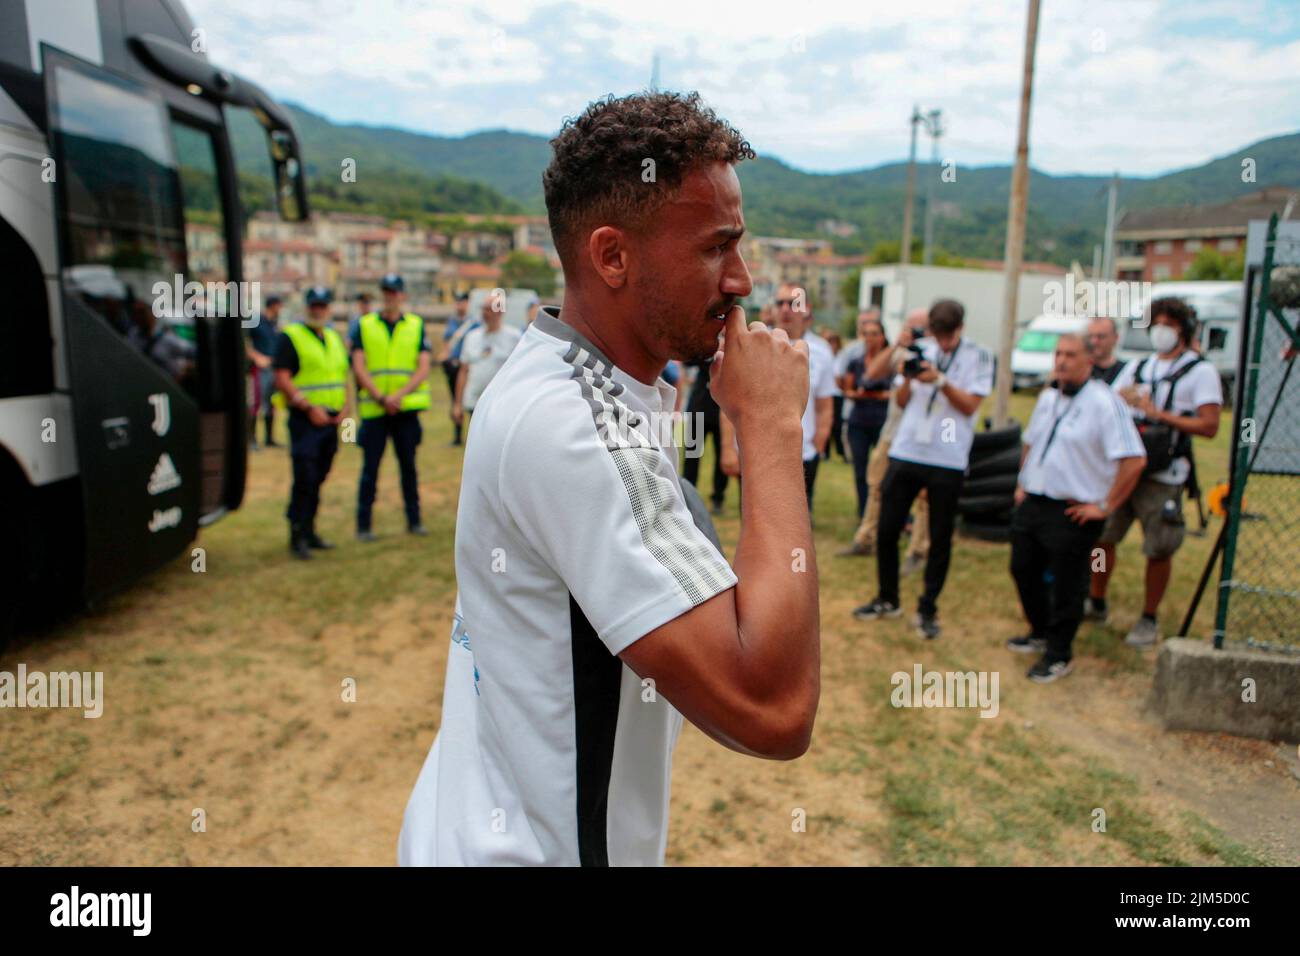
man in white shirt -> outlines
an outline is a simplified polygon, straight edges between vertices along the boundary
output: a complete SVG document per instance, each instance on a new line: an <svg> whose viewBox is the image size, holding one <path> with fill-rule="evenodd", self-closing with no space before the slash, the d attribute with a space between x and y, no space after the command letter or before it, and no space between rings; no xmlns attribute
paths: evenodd
<svg viewBox="0 0 1300 956"><path fill-rule="evenodd" d="M558 133L543 183L550 224L565 275L564 307L541 312L475 409L474 438L467 445L457 518L456 571L458 593L439 731L408 803L397 853L402 864L658 865L663 862L668 826L671 756L684 717L721 744L750 755L792 760L808 748L819 695L818 575L802 483L800 418L809 392L807 346L757 322L747 327L737 302L751 292L752 281L738 249L745 225L734 163L755 156L740 134L690 95L654 92L596 101ZM678 481L676 447L663 444L663 417L675 407L675 390L659 377L668 360L701 361L713 356L712 393L735 427L746 477L735 571L693 521ZM806 572L790 574L792 548L807 556ZM654 183L639 176L646 156L657 161Z"/></svg>
<svg viewBox="0 0 1300 956"><path fill-rule="evenodd" d="M1055 348L1055 382L1041 392L1023 439L1022 456L1011 526L1011 570L1031 632L1007 642L1011 651L1042 654L1026 675L1036 682L1049 683L1067 675L1072 668L1072 643L1082 615L1093 551L1108 516L1128 498L1146 462L1143 445L1126 407L1103 381L1093 376L1091 341L1077 333L1061 334Z"/></svg>
<svg viewBox="0 0 1300 956"><path fill-rule="evenodd" d="M1115 549L1135 519L1141 524L1146 565L1144 612L1125 639L1130 646L1149 647L1159 639L1157 613L1172 571L1172 559L1185 537L1185 524L1182 508L1182 491L1191 471L1192 435L1212 439L1218 432L1222 402L1222 385L1214 366L1192 348L1198 326L1194 310L1180 298L1160 298L1151 303L1150 339L1157 355L1137 362L1129 362L1112 386L1128 404L1143 436L1149 459L1147 469L1127 502L1109 517L1099 542L1104 551L1102 570L1093 573L1085 618L1104 621L1108 613L1105 599L1108 582L1115 566Z"/></svg>
<svg viewBox="0 0 1300 956"><path fill-rule="evenodd" d="M460 354L460 365L452 417L457 427L463 423L465 413L472 413L484 391L503 366L521 337L520 331L504 323L503 301L490 295L484 302L481 313L481 326L472 329L466 334Z"/></svg>
<svg viewBox="0 0 1300 956"><path fill-rule="evenodd" d="M881 487L882 500L877 554L878 596L854 611L855 619L866 620L900 616L898 542L914 499L925 489L929 505L930 549L924 569L924 587L915 621L919 633L927 639L938 638L937 601L947 575L958 502L974 434L973 425L981 400L993 390L993 361L986 349L962 337L965 310L960 303L949 299L936 302L929 311L929 335L919 346L921 353L914 364L905 365L893 399L905 409L889 452L889 467Z"/></svg>
<svg viewBox="0 0 1300 956"><path fill-rule="evenodd" d="M809 392L802 419L802 448L806 498L811 512L818 466L830 435L833 419L833 397L839 394L834 372L835 356L825 339L813 332L813 315L805 290L792 284L785 283L778 287L775 302L775 326L785 332L791 340L802 340L807 344L809 355Z"/></svg>

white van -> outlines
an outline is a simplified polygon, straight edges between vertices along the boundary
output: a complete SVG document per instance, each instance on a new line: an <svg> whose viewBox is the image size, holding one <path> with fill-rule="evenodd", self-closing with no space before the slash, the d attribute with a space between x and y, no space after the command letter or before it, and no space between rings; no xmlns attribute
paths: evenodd
<svg viewBox="0 0 1300 956"><path fill-rule="evenodd" d="M1239 359L1241 319L1243 304L1243 287L1240 281L1190 281L1158 283L1151 288L1150 300L1168 297L1181 298L1195 309L1199 323L1198 334L1202 355L1214 365L1224 382L1226 395L1232 397ZM1153 355L1147 327L1141 312L1137 312L1128 325L1120 330L1120 340L1117 353L1120 358L1131 361L1139 361Z"/></svg>
<svg viewBox="0 0 1300 956"><path fill-rule="evenodd" d="M1055 347L1060 335L1066 333L1085 334L1089 319L1085 316L1057 315L1040 315L1029 323L1018 339L1012 353L1011 365L1014 389L1038 387L1053 377Z"/></svg>

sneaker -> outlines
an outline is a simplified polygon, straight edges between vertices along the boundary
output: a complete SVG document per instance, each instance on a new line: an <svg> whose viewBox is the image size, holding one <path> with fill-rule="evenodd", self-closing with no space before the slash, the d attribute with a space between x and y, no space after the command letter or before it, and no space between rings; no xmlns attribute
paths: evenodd
<svg viewBox="0 0 1300 956"><path fill-rule="evenodd" d="M368 543L377 540L376 535L369 529L359 529L356 534L357 541Z"/></svg>
<svg viewBox="0 0 1300 956"><path fill-rule="evenodd" d="M874 555L874 548L868 545L857 542L855 542L850 545L836 552L836 557L868 557Z"/></svg>
<svg viewBox="0 0 1300 956"><path fill-rule="evenodd" d="M1072 671L1072 661L1050 661L1044 656L1031 667L1027 673L1027 677L1031 680L1038 683L1050 683L1066 676Z"/></svg>
<svg viewBox="0 0 1300 956"><path fill-rule="evenodd" d="M419 523L408 527L408 533L417 536L427 536L429 533L425 527Z"/></svg>
<svg viewBox="0 0 1300 956"><path fill-rule="evenodd" d="M1046 639L1028 635L1023 635L1008 640L1006 644L1007 649L1013 652L1025 654L1034 653L1042 654L1046 649Z"/></svg>
<svg viewBox="0 0 1300 956"><path fill-rule="evenodd" d="M917 554L908 554L902 564L900 570L900 576L909 576L925 566L925 557Z"/></svg>
<svg viewBox="0 0 1300 956"><path fill-rule="evenodd" d="M314 531L309 531L306 536L306 540L309 547L314 550L330 550L335 548L334 544L318 536Z"/></svg>
<svg viewBox="0 0 1300 956"><path fill-rule="evenodd" d="M898 605L876 598L869 603L855 609L852 616L856 619L865 621L886 618L895 618L901 616L901 610Z"/></svg>
<svg viewBox="0 0 1300 956"><path fill-rule="evenodd" d="M1105 623L1108 618L1108 608L1104 600L1099 600L1088 596L1084 601L1083 619L1100 623Z"/></svg>
<svg viewBox="0 0 1300 956"><path fill-rule="evenodd" d="M1155 644L1159 637L1158 625L1155 620L1145 616L1140 617L1126 637L1125 644L1136 647L1149 647Z"/></svg>
<svg viewBox="0 0 1300 956"><path fill-rule="evenodd" d="M940 636L941 630L937 620L937 615L918 612L914 620L915 625L919 634L928 640L933 640Z"/></svg>

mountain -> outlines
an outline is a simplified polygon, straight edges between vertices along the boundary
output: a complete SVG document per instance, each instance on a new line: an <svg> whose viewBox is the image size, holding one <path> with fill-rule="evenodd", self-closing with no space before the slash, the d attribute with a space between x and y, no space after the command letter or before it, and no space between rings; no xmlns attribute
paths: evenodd
<svg viewBox="0 0 1300 956"><path fill-rule="evenodd" d="M332 184L330 192L346 197L347 190L334 190L343 158L356 159L359 185L371 169L399 174L407 193L418 193L419 176L442 180L435 202L462 206L446 212L543 212L540 176L551 155L546 137L495 129L460 137L434 136L386 127L334 123L297 105L290 106L310 177ZM825 219L855 225L855 235L834 239L843 254L867 251L879 240L899 238L906 174L904 162L837 174L807 173L768 156L738 165L749 228L759 234L817 236ZM1202 165L1150 178L1122 178L1118 193L1120 209L1223 201L1269 186L1300 186L1300 132L1261 141ZM1068 265L1072 258L1090 264L1093 247L1103 236L1108 176L1054 175L1031 170L1025 257ZM1002 258L1011 166L987 166L955 169L955 180L935 182L935 244L953 254L975 258ZM915 236L922 235L928 165L918 166ZM1242 160L1254 160L1255 182L1242 182ZM470 182L488 188L472 194L465 189ZM238 154L241 136L256 134L233 132Z"/></svg>

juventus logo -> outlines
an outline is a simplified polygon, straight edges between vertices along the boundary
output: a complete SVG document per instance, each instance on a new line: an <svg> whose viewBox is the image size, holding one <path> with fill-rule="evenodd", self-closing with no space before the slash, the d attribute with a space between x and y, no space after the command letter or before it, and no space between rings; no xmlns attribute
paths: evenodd
<svg viewBox="0 0 1300 956"><path fill-rule="evenodd" d="M165 436L169 430L171 421L169 396L165 393L155 393L148 396L148 400L154 409L154 418L151 426L156 435Z"/></svg>

